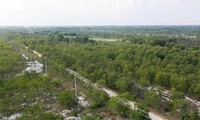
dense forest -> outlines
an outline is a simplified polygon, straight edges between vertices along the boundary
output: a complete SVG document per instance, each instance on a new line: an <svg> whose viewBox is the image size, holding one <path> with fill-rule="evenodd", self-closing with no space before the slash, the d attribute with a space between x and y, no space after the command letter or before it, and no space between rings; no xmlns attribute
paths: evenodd
<svg viewBox="0 0 200 120"><path fill-rule="evenodd" d="M2 40L0 40L0 69L1 67L0 72L0 79L3 78L4 78L14 75L12 74L16 74L18 71L23 69L24 63L22 58L20 54L19 55L17 51L15 51L16 47L11 43L8 43ZM14 66L16 67L13 67Z"/></svg>
<svg viewBox="0 0 200 120"><path fill-rule="evenodd" d="M25 76L15 77L8 80L7 76L20 70L24 65L21 56L17 52L16 47L24 49L26 47L38 51L64 68L69 68L76 71L93 82L103 87L107 87L120 93L120 97L138 102L140 106L143 110L148 111L148 108L160 111L185 120L196 120L200 119L197 107L190 102L184 99L185 95L200 101L200 49L199 45L200 41L200 30L199 26L183 26L179 27L175 26L125 27L109 26L111 27L85 27L81 28L77 27L71 28L31 28L5 29L1 29L0 37L7 42L1 41L0 51L0 55L6 57L1 57L0 68L1 78L3 78L0 83L1 95L2 96L0 102L5 106L0 109L1 114L9 115L16 110L22 110L16 103L27 103L28 105L37 101L35 98L40 97L45 99L50 96L58 96L58 101L50 100L50 102L57 102L61 107L72 108L77 105L77 101L73 93L63 91L62 87L63 81L57 82L53 81L49 78L36 74L25 74ZM106 110L111 111L125 118L134 119L145 119L136 112L129 110L129 108L120 104L113 98L109 98L103 93L93 90L85 89L85 94L91 98L94 104L91 107L91 109L98 109L107 106ZM169 101L162 100L162 91L169 90L172 94ZM27 112L37 108L39 106L33 106L34 108L23 109L21 120L27 118ZM62 119L62 116L57 116L52 113L46 114L39 114L46 119L50 119L44 117L55 117L55 119ZM99 38L116 39L116 42L98 41L93 40L93 38ZM102 117L98 116L84 116L88 119L99 119ZM18 95L30 96L24 99L17 98ZM62 100L70 97L71 101L64 101ZM7 99L12 99L8 106ZM43 93L48 93L48 96L40 95ZM143 88L153 88L149 90L140 89ZM59 68L56 68L57 72L59 72ZM65 72L62 77L66 77ZM13 92L18 93L13 95ZM40 111L44 111L42 108Z"/></svg>

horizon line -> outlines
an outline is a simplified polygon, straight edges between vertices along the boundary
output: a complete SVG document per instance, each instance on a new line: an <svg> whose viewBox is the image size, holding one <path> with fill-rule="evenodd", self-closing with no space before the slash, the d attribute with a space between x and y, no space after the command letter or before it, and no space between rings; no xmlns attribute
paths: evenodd
<svg viewBox="0 0 200 120"><path fill-rule="evenodd" d="M157 24L152 25L154 24L141 24L139 25L0 25L0 27L113 27L111 26L116 27L130 27L145 26L200 26L200 24L170 24L172 25L168 24L170 25L164 24L159 24L161 25Z"/></svg>

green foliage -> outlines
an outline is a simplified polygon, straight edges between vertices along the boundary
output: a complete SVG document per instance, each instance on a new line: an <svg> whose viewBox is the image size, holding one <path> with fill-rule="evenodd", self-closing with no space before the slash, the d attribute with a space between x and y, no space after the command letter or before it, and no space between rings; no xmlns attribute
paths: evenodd
<svg viewBox="0 0 200 120"><path fill-rule="evenodd" d="M171 102L167 102L163 104L163 110L166 112L171 112L172 110L173 104Z"/></svg>
<svg viewBox="0 0 200 120"><path fill-rule="evenodd" d="M105 85L106 87L106 80L99 80L98 79L97 84L104 87Z"/></svg>
<svg viewBox="0 0 200 120"><path fill-rule="evenodd" d="M63 33L64 36L76 36L77 34L78 33L71 32L69 33Z"/></svg>
<svg viewBox="0 0 200 120"><path fill-rule="evenodd" d="M161 46L165 46L167 42L163 40L154 39L156 40L151 40L149 43L149 44L154 46L158 45Z"/></svg>
<svg viewBox="0 0 200 120"><path fill-rule="evenodd" d="M74 93L73 91L64 91L60 92L60 94L58 95L58 99L59 103L62 107L71 109L77 106L78 102L77 98Z"/></svg>
<svg viewBox="0 0 200 120"><path fill-rule="evenodd" d="M116 88L117 88L121 91L123 92L131 90L131 85L132 87L131 81L126 79L127 78L119 78L115 83Z"/></svg>
<svg viewBox="0 0 200 120"><path fill-rule="evenodd" d="M184 93L178 91L174 91L176 92L173 92L170 98L172 101L177 100L184 99L185 97Z"/></svg>
<svg viewBox="0 0 200 120"><path fill-rule="evenodd" d="M196 93L200 93L200 83L198 83L195 88L194 92Z"/></svg>
<svg viewBox="0 0 200 120"><path fill-rule="evenodd" d="M110 73L107 78L107 83L108 87L114 88L115 86L115 84L113 84L117 81L118 77L117 74L113 72L114 73Z"/></svg>
<svg viewBox="0 0 200 120"><path fill-rule="evenodd" d="M165 87L170 87L170 75L163 72L157 72L155 79L155 82L159 85L161 85Z"/></svg>
<svg viewBox="0 0 200 120"><path fill-rule="evenodd" d="M123 92L129 92L131 93L136 89L134 83L136 82L144 86L157 85L169 89L182 92L180 93L173 93L172 98L175 101L166 108L170 111L172 107L174 112L185 107L187 108L183 114L188 116L190 105L182 100L183 96L182 93L186 94L189 96L195 96L195 98L200 99L200 69L200 52L199 41L200 36L199 27L193 26L185 26L179 27L175 26L163 27L156 27L152 26L150 27L96 27L70 30L63 28L53 28L48 31L34 29L35 33L29 32L20 32L16 31L8 32L7 41L11 40L19 42L19 44L27 46L32 49L35 49L62 66L76 70L93 82ZM38 79L33 77L33 75L25 75L32 83L25 82L23 77L12 83L5 80L0 80L0 93L3 97L0 101L3 105L1 111L5 114L9 114L13 112L13 104L18 102L21 103L26 102L30 103L35 102L34 98L40 96L41 98L43 92L52 92L55 94L53 89L57 90L61 83L50 82L45 78L41 77L38 84ZM21 58L19 54L17 54L11 50L16 50L13 43L13 46L0 43L0 76L4 79L12 73L13 74L19 70ZM144 98L148 105L159 109L160 101L160 96L152 92L147 92ZM115 38L124 40L122 42L94 42L87 37ZM93 100L97 103L96 106L101 106L105 105L107 100L105 96L104 96L98 100L101 95L100 93L93 92L89 95L95 94ZM15 100L10 106L8 102L12 95ZM65 73L57 66L55 70L65 75ZM22 100L23 95L31 98L26 101ZM21 95L11 94L19 91ZM65 38L65 35L78 37L69 37ZM189 37L191 36L196 36L195 39ZM126 94L122 97L128 97ZM47 87L52 85L52 88ZM15 65L17 69L13 68Z"/></svg>
<svg viewBox="0 0 200 120"><path fill-rule="evenodd" d="M0 40L0 79L3 78L7 77L11 77L18 73L20 73L23 69L24 63L22 58L20 54L15 51L14 46L12 48L12 45L2 40ZM16 67L13 67L14 66Z"/></svg>
<svg viewBox="0 0 200 120"><path fill-rule="evenodd" d="M54 114L50 112L45 112L45 110L40 107L41 106L35 105L30 107L29 107L25 109L22 113L22 116L16 120L25 120L29 119L34 120L64 120L64 117L63 117L59 115Z"/></svg>
<svg viewBox="0 0 200 120"><path fill-rule="evenodd" d="M129 107L129 106L124 105L124 104L117 100L117 98L112 98L109 100L108 109L111 110L113 112L114 112L118 114L123 117L128 118L131 120L150 120L148 114L148 110L146 106L142 104L137 105L137 107L140 109L136 110L131 110Z"/></svg>
<svg viewBox="0 0 200 120"><path fill-rule="evenodd" d="M135 101L136 97L136 96L129 94L131 93L126 92L124 93L123 93L119 95L118 96L127 100L134 101Z"/></svg>
<svg viewBox="0 0 200 120"><path fill-rule="evenodd" d="M187 115L185 116L189 115L190 112L193 111L197 112L197 108L192 104L188 101L187 101L184 99L178 99L180 100L176 100L172 102L173 106L173 112L174 114L178 112L176 111L179 111L181 115L182 116L184 116Z"/></svg>
<svg viewBox="0 0 200 120"><path fill-rule="evenodd" d="M92 115L84 115L82 118L81 116L82 120L100 120L100 118Z"/></svg>
<svg viewBox="0 0 200 120"><path fill-rule="evenodd" d="M146 87L150 85L150 82L146 79L143 77L141 77L138 82L140 83L138 84L142 84L141 85Z"/></svg>
<svg viewBox="0 0 200 120"><path fill-rule="evenodd" d="M1 106L0 109L0 114L7 116L11 115L13 113L18 112L22 112L24 107L25 107L30 106L34 103L39 103L42 105L47 103L50 104L52 103L46 102L45 103L42 101L46 101L46 100L54 102L54 98L59 91L59 89L58 89L60 86L47 77L44 76L40 74L32 73L26 73L25 75L16 77L11 79L12 78L5 79L0 86L0 96L1 94L0 101ZM22 106L24 103L24 106L23 108ZM12 99L12 101L9 100Z"/></svg>
<svg viewBox="0 0 200 120"><path fill-rule="evenodd" d="M58 33L55 37L56 40L60 42L65 40L65 39L63 35L59 33L59 35Z"/></svg>
<svg viewBox="0 0 200 120"><path fill-rule="evenodd" d="M200 97L198 93L199 89L198 84L200 79L199 72L198 68L200 60L198 59L200 56L199 47L187 46L175 44L181 41L177 38L172 38L153 36L147 37L143 36L139 36L128 39L134 39L136 44L132 44L124 42L107 43L103 42L99 42L95 44L85 44L90 40L86 37L81 36L87 36L84 31L76 38L70 40L75 42L66 43L60 42L53 43L48 40L53 39L53 35L49 36L41 35L42 36L36 35L18 36L23 44L27 44L28 46L41 52L45 55L49 56L49 58L62 65L73 69L77 71L81 71L85 77L89 78L91 81L96 82L100 80L105 80L104 85L106 80L106 86L114 89L118 89L124 92L128 91L132 91L133 87L132 83L136 81L142 85L147 86L156 84L169 89L175 88L177 90L183 92L187 94L194 95L198 98ZM67 33L72 33L70 32L64 31ZM60 35L56 33L57 36L61 36ZM99 33L95 34L103 35ZM105 33L104 35L108 37Z"/></svg>
<svg viewBox="0 0 200 120"><path fill-rule="evenodd" d="M147 91L145 94L144 100L145 104L151 107L159 108L161 103L162 98L161 97L161 96L158 92L154 91Z"/></svg>
<svg viewBox="0 0 200 120"><path fill-rule="evenodd" d="M94 41L93 40L89 40L89 38L85 36L77 36L75 40L75 42L86 44L87 43L94 43Z"/></svg>
<svg viewBox="0 0 200 120"><path fill-rule="evenodd" d="M129 107L123 104L116 100L118 99L114 98L111 98L108 103L108 109L118 114L123 117L129 117L130 109Z"/></svg>
<svg viewBox="0 0 200 120"><path fill-rule="evenodd" d="M182 116L182 120L200 120L200 115L199 117L198 112L192 111L190 111L189 114L185 115Z"/></svg>
<svg viewBox="0 0 200 120"><path fill-rule="evenodd" d="M149 117L148 119L148 115L145 116L143 112L142 114L141 111L137 110L133 111L130 113L130 115L129 120L151 120Z"/></svg>
<svg viewBox="0 0 200 120"><path fill-rule="evenodd" d="M102 91L101 91L94 89L88 89L90 90L86 91L86 96L90 97L92 100L93 101L92 108L97 109L100 107L101 107L107 104L107 103L109 99L109 98L108 94Z"/></svg>
<svg viewBox="0 0 200 120"><path fill-rule="evenodd" d="M145 106L145 105L140 103L140 105L139 103L137 107L140 109L133 111L133 114L132 112L130 118L132 118L134 120L151 120L148 113L149 112L149 108L148 110L147 106Z"/></svg>
<svg viewBox="0 0 200 120"><path fill-rule="evenodd" d="M55 114L56 113L47 112L46 114L45 112L44 120L63 120L65 118L63 116Z"/></svg>

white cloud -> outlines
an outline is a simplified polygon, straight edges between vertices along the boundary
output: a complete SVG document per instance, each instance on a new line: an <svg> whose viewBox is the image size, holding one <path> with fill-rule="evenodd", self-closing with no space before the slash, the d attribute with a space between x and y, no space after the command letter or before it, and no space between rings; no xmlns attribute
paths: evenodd
<svg viewBox="0 0 200 120"><path fill-rule="evenodd" d="M183 0L163 0L164 3L168 5L175 6L180 5L182 1L185 1Z"/></svg>
<svg viewBox="0 0 200 120"><path fill-rule="evenodd" d="M96 24L100 25L105 24L157 24L176 24L180 23L185 24L200 24L199 16L200 10L198 6L200 4L200 0L138 0L0 0L0 25L79 25L77 24L86 25L92 25ZM188 18L184 18L185 16L189 16ZM186 19L183 23L183 18Z"/></svg>

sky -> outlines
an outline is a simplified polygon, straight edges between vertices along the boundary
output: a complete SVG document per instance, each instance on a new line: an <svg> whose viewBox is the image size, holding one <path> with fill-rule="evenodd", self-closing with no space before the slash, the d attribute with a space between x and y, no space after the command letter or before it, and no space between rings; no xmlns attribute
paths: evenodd
<svg viewBox="0 0 200 120"><path fill-rule="evenodd" d="M0 26L77 26L81 25L85 26L92 25L200 25L200 0L0 0Z"/></svg>

